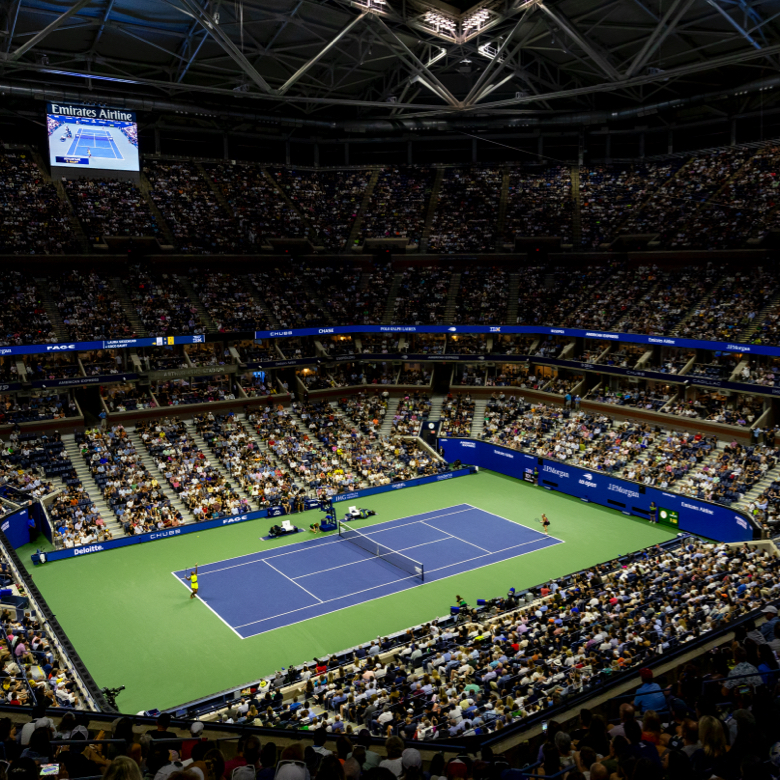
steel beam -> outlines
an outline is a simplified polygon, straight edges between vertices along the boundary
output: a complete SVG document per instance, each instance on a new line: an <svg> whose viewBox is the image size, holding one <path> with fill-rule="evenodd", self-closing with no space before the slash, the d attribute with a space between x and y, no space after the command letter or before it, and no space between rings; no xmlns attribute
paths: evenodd
<svg viewBox="0 0 780 780"><path fill-rule="evenodd" d="M729 15L727 11L723 8L714 0L707 0L707 3L732 25L737 32L743 37L753 46L757 49L762 49L761 45L735 20Z"/></svg>
<svg viewBox="0 0 780 780"><path fill-rule="evenodd" d="M682 66L625 80L619 84L610 82L540 94L541 95L509 99L486 104L481 104L480 109L504 108L510 106L522 105L539 100L552 100L579 96L601 92L607 93L620 89L663 81L731 65L740 64L762 57L780 54L780 43L760 50L749 50Z"/></svg>
<svg viewBox="0 0 780 780"><path fill-rule="evenodd" d="M249 61L243 53L219 27L198 4L195 0L179 0L186 13L194 18L214 39L239 66L244 73L265 93L269 93L273 91L270 86Z"/></svg>
<svg viewBox="0 0 780 780"><path fill-rule="evenodd" d="M115 0L109 0L99 28L96 33L95 38L90 49L94 52L103 34L105 27L114 5Z"/></svg>
<svg viewBox="0 0 780 780"><path fill-rule="evenodd" d="M625 74L626 79L632 77L638 70L642 68L659 48L668 36L674 31L682 17L696 0L674 0L664 16L658 23L654 31L649 37L640 51L635 57ZM674 19L670 21L673 15Z"/></svg>
<svg viewBox="0 0 780 780"><path fill-rule="evenodd" d="M543 2L538 3L539 9L543 12L565 32L611 80L616 81L620 79L621 75L591 43L585 39L567 18L562 15L558 10L554 11Z"/></svg>
<svg viewBox="0 0 780 780"><path fill-rule="evenodd" d="M42 30L32 37L31 39L8 55L8 61L16 61L31 49L60 27L67 19L74 15L92 1L90 0L77 0L77 2L66 11L60 15Z"/></svg>
<svg viewBox="0 0 780 780"><path fill-rule="evenodd" d="M346 35L359 23L364 19L367 14L363 13L356 17L345 27L319 52L300 67L276 92L280 95L284 95L290 87L294 85L302 76L335 46Z"/></svg>
<svg viewBox="0 0 780 780"><path fill-rule="evenodd" d="M22 0L17 0L12 16L12 20L7 33L7 39L5 43L5 52L9 52L10 50L15 33L19 12ZM9 13L9 20L11 16Z"/></svg>
<svg viewBox="0 0 780 780"><path fill-rule="evenodd" d="M381 17L372 14L382 29L389 33L392 37L402 48L413 64L413 69L417 69L421 73L425 75L427 81L423 82L428 87L436 87L435 91L453 108L459 108L461 105L457 99L439 80L435 75L411 50L404 42L384 21Z"/></svg>
<svg viewBox="0 0 780 780"><path fill-rule="evenodd" d="M511 31L505 38L492 60L488 63L486 67L466 96L463 102L466 106L474 105L478 100L483 87L494 69L499 74L504 67L512 59L522 46L522 42L516 44L511 53L502 61L501 56L508 47L518 29L526 21L527 11L517 22L513 27Z"/></svg>

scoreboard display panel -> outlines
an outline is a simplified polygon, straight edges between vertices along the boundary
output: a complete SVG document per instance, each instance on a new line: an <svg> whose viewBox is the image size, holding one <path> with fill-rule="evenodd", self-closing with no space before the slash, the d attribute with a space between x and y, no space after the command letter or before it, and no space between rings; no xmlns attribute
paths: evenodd
<svg viewBox="0 0 780 780"><path fill-rule="evenodd" d="M50 165L54 168L91 169L114 171L139 171L138 129L134 112L106 107L58 103L47 103L47 127Z"/></svg>

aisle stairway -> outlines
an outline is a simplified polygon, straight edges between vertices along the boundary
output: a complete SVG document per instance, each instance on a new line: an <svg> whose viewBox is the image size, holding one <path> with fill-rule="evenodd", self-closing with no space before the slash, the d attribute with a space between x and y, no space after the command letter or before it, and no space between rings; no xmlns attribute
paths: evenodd
<svg viewBox="0 0 780 780"><path fill-rule="evenodd" d="M455 323L457 296L461 282L461 273L452 273L451 280L447 300L445 306L444 323Z"/></svg>
<svg viewBox="0 0 780 780"><path fill-rule="evenodd" d="M679 335L682 327L698 312L704 308L712 293L717 286L720 279L718 276L708 288L704 295L695 303L676 325L670 335Z"/></svg>
<svg viewBox="0 0 780 780"><path fill-rule="evenodd" d="M148 336L148 332L138 315L137 311L132 302L122 280L118 277L109 277L108 281L114 288L117 293L117 297L127 318L133 327L136 336L144 337Z"/></svg>
<svg viewBox="0 0 780 780"><path fill-rule="evenodd" d="M38 294L59 342L69 341L70 337L53 297L48 288L48 279L37 277L34 280Z"/></svg>
<svg viewBox="0 0 780 780"><path fill-rule="evenodd" d="M151 194L153 188L146 174L142 173L140 178L138 187L141 194L155 220L160 232L165 239L168 245L172 247L177 245L172 231L155 202ZM160 241L161 246L164 243Z"/></svg>
<svg viewBox="0 0 780 780"><path fill-rule="evenodd" d="M107 528L115 539L125 535L124 529L105 500L90 470L86 464L73 434L65 434L61 437L63 443L77 474L90 498L97 509Z"/></svg>
<svg viewBox="0 0 780 780"><path fill-rule="evenodd" d="M359 236L364 215L366 212L379 177L381 169L377 169L372 172L354 221L352 225L344 246L341 251L348 252L354 247Z"/></svg>
<svg viewBox="0 0 780 780"><path fill-rule="evenodd" d="M395 302L401 282L403 274L399 272L394 274L389 291L381 324L391 324L393 320Z"/></svg>
<svg viewBox="0 0 780 780"><path fill-rule="evenodd" d="M514 272L509 274L508 297L508 301L506 319L506 324L513 325L517 323L519 308L519 291L521 276L520 272Z"/></svg>
<svg viewBox="0 0 780 780"><path fill-rule="evenodd" d="M759 311L751 324L741 330L735 340L740 343L747 343L764 322L771 311L776 311L780 305L780 291L771 298L768 303Z"/></svg>
<svg viewBox="0 0 780 780"><path fill-rule="evenodd" d="M429 415L429 420L439 420L441 416L441 411L446 398L445 394L435 394L431 396L431 407Z"/></svg>
<svg viewBox="0 0 780 780"><path fill-rule="evenodd" d="M390 397L388 400L388 404L386 413L380 429L380 434L384 436L390 436L393 432L393 426L392 428L393 419L398 409L401 399L400 397Z"/></svg>
<svg viewBox="0 0 780 780"><path fill-rule="evenodd" d="M502 183L498 211L494 249L498 252L502 251L504 242L504 236L509 189L510 169L508 165L503 167L502 174Z"/></svg>
<svg viewBox="0 0 780 780"><path fill-rule="evenodd" d="M438 198L444 173L444 169L440 167L436 171L434 182L430 195L426 217L418 250L422 254L427 253L427 249L432 229L434 217L438 203Z"/></svg>
<svg viewBox="0 0 780 780"><path fill-rule="evenodd" d="M572 217L573 242L575 247L580 247L582 242L581 205L580 183L579 166L572 166L571 171L571 195L573 204Z"/></svg>
<svg viewBox="0 0 780 780"><path fill-rule="evenodd" d="M209 331L217 331L216 324L200 299L195 289L189 279L183 275L178 275L176 278L186 293L188 298L195 306L203 322Z"/></svg>
<svg viewBox="0 0 780 780"><path fill-rule="evenodd" d="M128 436L135 446L137 452L140 460L146 467L151 475L158 480L161 492L168 498L175 509L179 510L185 524L195 522L194 516L179 497L177 493L172 489L165 477L158 469L154 460L147 450L139 434L135 429L126 428Z"/></svg>
<svg viewBox="0 0 780 780"><path fill-rule="evenodd" d="M481 397L475 397L475 408L471 431L471 437L476 438L480 438L484 427L485 409L486 409L489 398Z"/></svg>
<svg viewBox="0 0 780 780"><path fill-rule="evenodd" d="M771 486L772 482L780 481L780 465L768 470L762 478L756 484L753 488L741 497L733 506L739 510L747 511L749 503L757 498L766 490Z"/></svg>
<svg viewBox="0 0 780 780"><path fill-rule="evenodd" d="M210 447L202 435L196 429L194 420L188 419L184 421L188 432L199 448L207 457L213 468L217 470L225 479L233 490L242 498L247 498L252 504L252 498L231 475L218 457L216 451Z"/></svg>

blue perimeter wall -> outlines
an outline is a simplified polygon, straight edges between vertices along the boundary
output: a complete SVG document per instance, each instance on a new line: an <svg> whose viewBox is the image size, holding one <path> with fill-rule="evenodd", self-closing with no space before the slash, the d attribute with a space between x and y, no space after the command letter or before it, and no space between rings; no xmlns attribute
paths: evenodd
<svg viewBox="0 0 780 780"><path fill-rule="evenodd" d="M140 535L123 537L119 539L78 547L47 552L46 561L50 562L113 549L206 530L263 518L273 518L285 515L282 508L278 506L241 515L229 516L212 520L200 522ZM472 469L464 468L442 474L419 478L377 487L337 495L332 498L333 503L348 501L395 490L414 487L421 485L443 481L473 473ZM306 509L316 509L319 505L319 500L307 499ZM24 530L27 536L20 544L13 544L15 548L29 542L25 513ZM37 556L32 556L33 562L38 563ZM2 528L10 538L9 531Z"/></svg>
<svg viewBox="0 0 780 780"><path fill-rule="evenodd" d="M755 527L744 514L721 505L696 499L610 476L598 471L593 472L559 461L539 458L513 449L478 440L441 438L439 442L446 460L451 463L457 460L521 480L528 481L535 467L539 472L538 485L617 510L624 513L647 519L651 502L660 507L679 512L679 530L724 542L752 541ZM641 486L646 490L640 494Z"/></svg>
<svg viewBox="0 0 780 780"><path fill-rule="evenodd" d="M30 542L30 530L28 525L29 515L29 507L25 507L14 512L3 518L0 528L7 538L12 547L16 549Z"/></svg>

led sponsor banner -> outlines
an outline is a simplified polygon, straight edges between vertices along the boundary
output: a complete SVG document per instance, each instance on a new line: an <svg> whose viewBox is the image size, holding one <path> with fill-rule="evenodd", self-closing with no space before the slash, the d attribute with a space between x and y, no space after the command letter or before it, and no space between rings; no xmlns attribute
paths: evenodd
<svg viewBox="0 0 780 780"><path fill-rule="evenodd" d="M780 347L632 334L625 334L579 329L530 326L461 326L351 325L314 328L256 331L254 336L257 340L314 336L387 333L454 334L561 336L569 338L586 338L644 344L648 346L665 346L757 355L780 356ZM380 361L406 360L412 362L529 362L643 378L675 383L682 383L770 395L780 395L780 387L776 388L703 377L683 376L575 361L569 361L527 355L505 354L466 355L458 354L363 353L330 357L251 362L247 367L269 368L311 364L319 362ZM120 349L205 343L207 338L204 334L183 336L174 336L0 347L0 355L17 355L67 351L71 352L104 349ZM231 340L231 333L220 334L221 340Z"/></svg>
<svg viewBox="0 0 780 780"><path fill-rule="evenodd" d="M86 377L74 377L62 379L56 379L36 380L31 383L31 388L41 388L76 387L99 384L109 384L136 380L140 377L137 373L128 373L124 374L114 374Z"/></svg>
<svg viewBox="0 0 780 780"><path fill-rule="evenodd" d="M160 540L263 518L273 518L285 515L282 506L275 506L267 509L205 521L138 535L125 537L83 546L46 552L46 560L50 562L116 549L132 545ZM413 479L403 482L336 495L331 499L335 503L342 502L389 491L414 487L421 485L443 481L473 473L465 468L443 474ZM319 501L312 499L305 499L305 510L317 509ZM37 563L37 556L32 556L33 563ZM28 539L21 543L27 543Z"/></svg>
<svg viewBox="0 0 780 780"><path fill-rule="evenodd" d="M676 513L680 530L723 542L739 542L753 540L755 528L746 515L733 509L611 476L599 471L591 471L562 462L546 458L542 459L529 454L483 441L441 438L439 442L446 460L451 463L458 460L465 464L474 465L522 480L528 479L524 476L538 468L538 485L542 487L615 509L629 515L650 519L650 503L664 507L666 513Z"/></svg>
<svg viewBox="0 0 780 780"><path fill-rule="evenodd" d="M234 364L229 365L173 369L148 371L147 376L152 380L162 380L193 377L198 377L231 374L237 372L238 366Z"/></svg>
<svg viewBox="0 0 780 780"><path fill-rule="evenodd" d="M453 326L439 325L424 326L388 325L351 325L321 328L286 329L254 332L254 337L258 340L273 338L291 338L324 335L338 335L388 333L405 334L457 334L562 336L572 338L590 338L616 342L621 341L644 344L651 346L663 346L776 356L780 356L780 346L770 346L725 342L703 341L692 339L625 333L612 333L580 329L531 326L486 326L464 325ZM60 351L76 351L182 345L206 342L206 335L194 335L140 338L99 341L0 347L0 355L33 354ZM237 337L228 333L220 334L220 341Z"/></svg>

